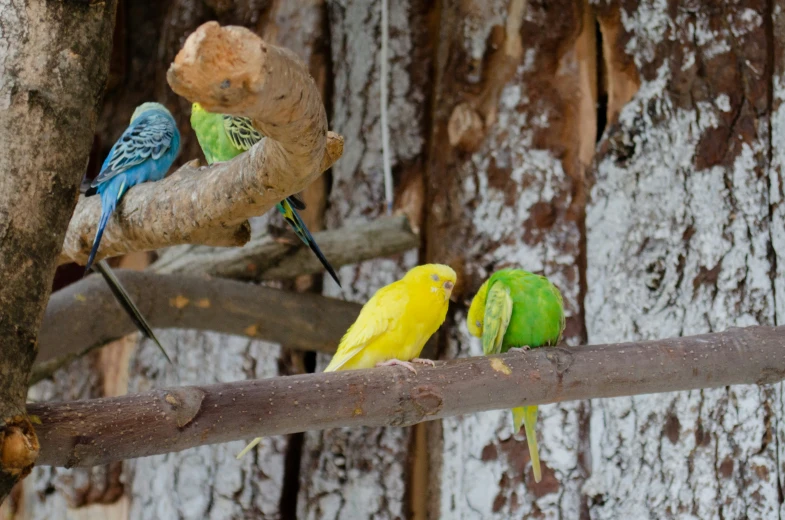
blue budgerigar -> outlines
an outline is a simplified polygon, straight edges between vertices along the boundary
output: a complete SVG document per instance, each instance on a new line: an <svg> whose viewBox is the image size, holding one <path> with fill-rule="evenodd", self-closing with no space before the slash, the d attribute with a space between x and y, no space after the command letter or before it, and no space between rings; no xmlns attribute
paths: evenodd
<svg viewBox="0 0 785 520"><path fill-rule="evenodd" d="M147 102L137 107L131 118L130 124L111 149L101 168L100 173L92 183L90 188L95 188L101 199L102 211L96 234L86 266L86 273L90 270L99 247L102 235L109 218L120 200L130 187L143 182L161 180L173 163L179 151L180 135L171 113L161 103Z"/></svg>
<svg viewBox="0 0 785 520"><path fill-rule="evenodd" d="M166 358L171 362L169 357L138 308L106 262L102 260L93 266L94 259L99 247L102 235L109 218L120 200L130 187L143 182L161 180L174 161L179 151L180 135L173 117L165 107L159 103L149 102L141 105L134 111L129 126L113 146L104 162L97 178L92 183L89 192L97 192L101 197L102 211L96 234L86 266L85 273L93 268L103 276L117 300L142 333L155 342Z"/></svg>

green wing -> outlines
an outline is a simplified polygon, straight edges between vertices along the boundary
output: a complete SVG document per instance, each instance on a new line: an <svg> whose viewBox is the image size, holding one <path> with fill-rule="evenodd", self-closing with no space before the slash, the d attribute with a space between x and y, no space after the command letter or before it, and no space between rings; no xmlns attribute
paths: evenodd
<svg viewBox="0 0 785 520"><path fill-rule="evenodd" d="M228 115L223 115L223 120L224 128L229 139L234 146L244 151L247 151L264 137L259 131L254 128L252 123L249 118Z"/></svg>
<svg viewBox="0 0 785 520"><path fill-rule="evenodd" d="M513 301L510 294L510 289L503 283L494 283L489 290L487 294L482 337L483 348L485 355L497 354L501 352L504 338L512 315L513 307Z"/></svg>

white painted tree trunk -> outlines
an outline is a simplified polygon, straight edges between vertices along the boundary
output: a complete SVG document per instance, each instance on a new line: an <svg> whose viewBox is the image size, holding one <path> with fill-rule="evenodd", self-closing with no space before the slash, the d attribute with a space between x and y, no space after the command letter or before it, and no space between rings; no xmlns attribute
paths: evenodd
<svg viewBox="0 0 785 520"><path fill-rule="evenodd" d="M644 2L637 6L622 6L620 36L609 45L623 44L643 79L637 95L621 111L618 123L607 130L597 162L595 182L587 211L587 273L586 320L589 342L651 339L723 330L729 327L776 323L774 278L779 252L772 242L771 193L768 179L772 146L770 127L766 39L771 37L765 2L731 2L718 10L703 4L674 11L661 2ZM751 386L595 401L592 406L590 437L592 476L584 487L592 518L778 518L780 506L778 454L781 407L781 385L763 387Z"/></svg>
<svg viewBox="0 0 785 520"><path fill-rule="evenodd" d="M463 297L467 305L482 281L499 268L515 266L547 275L563 292L569 324L565 340L573 345L582 342L580 267L582 253L581 228L582 181L593 150L596 128L595 104L596 96L594 55L585 51L594 47L594 25L582 32L581 24L588 12L567 1L553 8L517 1L498 1L483 8L453 5L442 17L442 34L450 43L450 57L462 56L480 71L492 66L496 71L472 77L472 71L448 64L441 70L440 109L445 113L436 122L436 136L447 126L447 139L436 137L437 146L445 141L467 143L454 124L462 107L480 122L485 141L466 150L472 155L456 154L444 165L432 156L431 185L444 178L434 196L431 219L449 231L432 230L429 237L430 259L451 262L460 257L463 267ZM587 404L573 402L541 407L538 428L543 479L539 484L534 482L524 433L513 435L510 411L499 411L447 419L430 429L432 449L438 459L438 495L431 507L431 518L456 519L471 518L580 517L580 489L586 474L580 459ZM445 357L482 355L480 341L467 335L464 311L455 312ZM433 244L437 234L458 237L454 242ZM559 18L564 24L553 31L537 34L537 26L556 26ZM564 47L555 53L556 41Z"/></svg>

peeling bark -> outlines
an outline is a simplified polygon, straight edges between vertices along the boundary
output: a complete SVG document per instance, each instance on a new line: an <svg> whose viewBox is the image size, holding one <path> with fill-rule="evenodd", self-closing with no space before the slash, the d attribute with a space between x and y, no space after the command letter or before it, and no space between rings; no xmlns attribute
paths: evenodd
<svg viewBox="0 0 785 520"><path fill-rule="evenodd" d="M667 6L656 2L600 2L598 9L617 21L614 40L606 43L632 59L641 79L640 90L622 110L600 145L587 221L588 258L586 316L589 342L645 339L685 335L747 325L775 323L775 258L771 245L770 192L767 176L772 146L769 126L770 82L771 10L764 1L740 1L717 4L682 2ZM773 518L778 516L780 471L774 427L782 416L776 405L782 392L779 386L740 386L651 397L646 396L593 402L591 422L592 477L585 485L592 518L678 517L715 518Z"/></svg>
<svg viewBox="0 0 785 520"><path fill-rule="evenodd" d="M462 2L443 9L440 29L446 43L440 48L436 87L434 133L430 156L427 246L427 260L451 263L459 274L457 292L467 305L482 282L496 269L513 266L545 274L562 290L568 321L565 340L576 345L583 340L581 271L584 169L591 163L595 142L597 85L594 55L594 26L587 6L578 1L530 2L501 0L494 2ZM586 475L579 461L580 418L585 403L569 403L542 407L538 426L544 479L534 484L523 434L512 437L509 412L493 412L449 419L430 430L431 450L438 453L431 476L440 484L431 503L431 518L506 518L533 515L578 518L580 509L580 488ZM465 312L454 313L443 356L448 358L482 354L479 342L465 333Z"/></svg>

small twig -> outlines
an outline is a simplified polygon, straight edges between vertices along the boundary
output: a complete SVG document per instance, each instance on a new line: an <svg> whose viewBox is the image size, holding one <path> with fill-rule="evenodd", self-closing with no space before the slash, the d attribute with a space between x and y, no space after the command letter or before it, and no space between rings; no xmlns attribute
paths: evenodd
<svg viewBox="0 0 785 520"><path fill-rule="evenodd" d="M335 162L342 154L343 138L327 131L326 115L319 91L304 64L290 51L267 44L252 32L242 27L221 27L215 22L207 22L191 34L169 70L167 78L174 91L190 100L199 102L208 110L251 117L268 138L232 161L200 169L188 164L162 181L138 185L127 193L106 228L97 258L188 243L218 246L242 246L250 237L247 219L264 213L285 197L301 190ZM59 262L85 262L100 214L99 197L80 198L69 228Z"/></svg>
<svg viewBox="0 0 785 520"><path fill-rule="evenodd" d="M42 446L38 464L61 466L90 466L133 458L178 451L202 445L327 428L369 426L408 426L419 422L475 412L565 401L719 387L736 384L770 384L785 379L785 327L752 327L690 337L611 345L541 348L527 352L516 350L500 356L461 359L418 370L417 375L396 367L282 377L205 386L176 388L129 396L60 403L30 404L28 410L43 422L37 429Z"/></svg>

